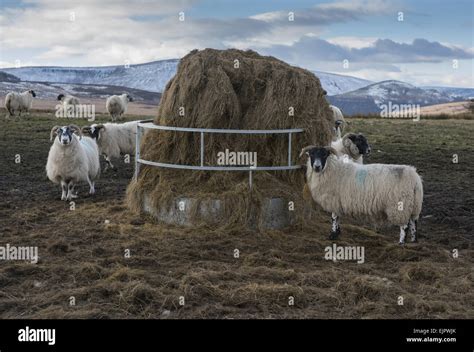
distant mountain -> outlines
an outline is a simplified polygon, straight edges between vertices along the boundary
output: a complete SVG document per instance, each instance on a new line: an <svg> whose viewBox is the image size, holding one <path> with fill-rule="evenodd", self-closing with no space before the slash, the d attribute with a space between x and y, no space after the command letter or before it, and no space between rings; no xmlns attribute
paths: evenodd
<svg viewBox="0 0 474 352"><path fill-rule="evenodd" d="M471 99L474 98L474 88L466 88L446 87L432 86L429 86L425 87L420 87L424 89L435 90L443 94L445 94L449 96L454 99L458 99L461 98L465 100Z"/></svg>
<svg viewBox="0 0 474 352"><path fill-rule="evenodd" d="M37 99L46 100L56 100L59 94L68 94L83 98L95 98L104 99L104 104L107 97L114 94L121 94L126 88L117 86L64 83L34 82L29 82L23 81L17 82L1 81L1 74L0 76L0 96L5 96L9 91L22 92L31 89L35 91ZM160 100L161 94L132 88L127 88L128 93L132 95L134 101L140 102L148 104L158 105Z"/></svg>
<svg viewBox="0 0 474 352"><path fill-rule="evenodd" d="M373 83L375 82L371 81L350 76L323 72L319 71L312 71L320 80L323 87L327 92L328 95L334 95L341 94L361 88Z"/></svg>
<svg viewBox="0 0 474 352"><path fill-rule="evenodd" d="M404 82L393 80L389 80L368 85L368 86L346 93L328 97L328 100L333 104L341 108L345 114L351 115L355 114L380 113L384 105L388 105L389 101L392 105L413 104L421 106L431 105L463 100L463 97L453 97L447 94L434 89L423 89Z"/></svg>
<svg viewBox="0 0 474 352"><path fill-rule="evenodd" d="M82 84L103 85L118 86L143 90L153 92L162 92L166 84L175 74L179 60L169 60L157 61L143 64L131 65L128 68L123 65L119 66L89 67L32 67L10 68L2 69L1 71L14 75L24 81L47 82Z"/></svg>
<svg viewBox="0 0 474 352"><path fill-rule="evenodd" d="M0 82L14 82L12 83L20 82L20 79L17 77L11 74L5 73L7 72L1 72L0 70Z"/></svg>
<svg viewBox="0 0 474 352"><path fill-rule="evenodd" d="M135 65L131 65L127 68L123 66L89 67L34 67L12 68L2 69L3 72L15 75L23 81L53 82L83 84L106 85L120 86L155 92L163 92L166 84L174 75L177 71L178 59L157 61L148 63ZM318 71L314 71L315 75L319 78L324 89L331 95L344 93L367 85L374 82L349 76L327 73Z"/></svg>

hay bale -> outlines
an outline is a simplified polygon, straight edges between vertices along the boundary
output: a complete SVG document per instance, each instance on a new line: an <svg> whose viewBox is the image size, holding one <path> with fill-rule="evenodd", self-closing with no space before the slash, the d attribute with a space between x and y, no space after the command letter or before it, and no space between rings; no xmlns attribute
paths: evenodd
<svg viewBox="0 0 474 352"><path fill-rule="evenodd" d="M318 78L309 71L289 65L273 57L264 57L253 51L205 49L201 51L194 50L181 60L176 74L168 83L162 97L155 123L168 126L225 129L273 129L304 128L306 132L293 135L292 164L302 163L297 157L301 148L309 144L327 145L331 141L331 112ZM215 172L175 170L142 166L139 179L132 181L127 190L127 203L133 211L142 211L145 193L158 209L180 196L204 199L230 199L225 203L226 211L232 218L225 218L226 222L239 222L248 220L252 207L263 196L279 196L297 198L301 196L304 183L304 174L303 170L282 172L254 172L254 187L249 192L247 172ZM205 134L205 165L217 165L217 154L227 149L238 152L257 152L258 166L287 165L288 135L257 135ZM200 134L194 133L148 130L142 140L141 155L142 159L180 164L199 165Z"/></svg>

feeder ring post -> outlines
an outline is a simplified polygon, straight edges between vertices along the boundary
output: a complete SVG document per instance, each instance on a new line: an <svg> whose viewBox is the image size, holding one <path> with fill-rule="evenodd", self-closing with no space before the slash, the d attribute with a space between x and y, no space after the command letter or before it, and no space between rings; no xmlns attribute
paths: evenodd
<svg viewBox="0 0 474 352"><path fill-rule="evenodd" d="M141 130L142 128L138 123L136 129L136 138L135 165L135 179L138 180L138 177L140 169L140 165L139 161L140 157L140 150Z"/></svg>

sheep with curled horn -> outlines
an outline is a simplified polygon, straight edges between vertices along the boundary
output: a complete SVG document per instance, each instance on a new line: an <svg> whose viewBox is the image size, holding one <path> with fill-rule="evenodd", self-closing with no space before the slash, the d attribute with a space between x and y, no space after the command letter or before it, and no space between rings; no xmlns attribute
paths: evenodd
<svg viewBox="0 0 474 352"><path fill-rule="evenodd" d="M49 139L54 140L50 148L46 165L46 172L48 177L53 183L60 184L62 189L61 200L69 201L78 196L75 193L75 186L81 182L87 182L89 185L89 194L95 194L95 180L100 176L100 168L98 148L97 144L92 138L82 135L81 129L75 125L69 125L65 126L54 126L51 130Z"/></svg>

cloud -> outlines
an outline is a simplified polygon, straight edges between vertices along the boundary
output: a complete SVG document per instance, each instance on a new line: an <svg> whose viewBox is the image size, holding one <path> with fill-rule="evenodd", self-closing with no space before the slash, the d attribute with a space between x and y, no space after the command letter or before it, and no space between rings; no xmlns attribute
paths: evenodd
<svg viewBox="0 0 474 352"><path fill-rule="evenodd" d="M0 16L1 46L6 49L24 49L27 54L29 49L41 49L41 54L30 57L10 57L2 61L11 61L17 59L24 61L36 60L40 64L48 63L48 60L58 62L72 58L84 64L115 64L132 59L141 62L180 56L195 48L213 47L218 48L232 47L245 48L270 47L275 44L288 45L297 42L302 36L310 34L320 34L322 28L330 24L351 21L368 15L387 11L389 6L387 1L357 1L318 5L311 8L295 10L295 22L288 21L287 12L270 12L246 18L195 18L186 15L187 10L195 4L196 0L177 0L172 2L163 0L114 0L70 2L59 0L24 0L19 7L4 8ZM180 11L185 12L185 21L180 23L177 16ZM102 50L102 55L96 56Z"/></svg>
<svg viewBox="0 0 474 352"><path fill-rule="evenodd" d="M364 1L355 1L330 3L324 4L320 4L310 8L292 11L277 11L258 14L251 17L251 18L274 24L277 23L281 24L289 22L289 12L294 13L294 21L300 25L314 25L318 26L350 21L359 20L364 16L385 14L393 10L394 6L387 1L380 0Z"/></svg>
<svg viewBox="0 0 474 352"><path fill-rule="evenodd" d="M389 39L378 39L366 46L352 47L332 43L326 40L311 36L306 36L291 45L276 45L263 49L263 52L276 56L291 62L298 62L303 65L311 67L317 62L334 62L341 63L345 60L356 67L372 67L383 65L390 68L390 65L402 63L434 63L444 61L450 59L472 59L474 56L471 50L458 47L447 46L435 41L431 42L425 39L416 39L411 43L399 43Z"/></svg>

